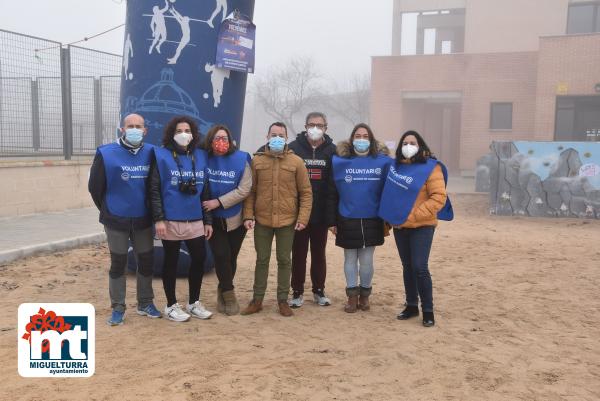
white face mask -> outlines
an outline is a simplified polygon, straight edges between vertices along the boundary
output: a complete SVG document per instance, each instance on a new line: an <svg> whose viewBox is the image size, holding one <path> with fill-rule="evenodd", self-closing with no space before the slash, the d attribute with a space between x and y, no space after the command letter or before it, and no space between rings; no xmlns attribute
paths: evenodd
<svg viewBox="0 0 600 401"><path fill-rule="evenodd" d="M419 151L419 147L415 145L409 144L407 144L402 146L402 153L405 158L409 159L416 155Z"/></svg>
<svg viewBox="0 0 600 401"><path fill-rule="evenodd" d="M187 133L184 132L175 134L173 138L177 144L183 147L187 147L192 140L193 137L191 133Z"/></svg>
<svg viewBox="0 0 600 401"><path fill-rule="evenodd" d="M317 127L312 127L307 130L308 137L312 140L315 141L321 140L319 139L323 138L324 133L324 131Z"/></svg>

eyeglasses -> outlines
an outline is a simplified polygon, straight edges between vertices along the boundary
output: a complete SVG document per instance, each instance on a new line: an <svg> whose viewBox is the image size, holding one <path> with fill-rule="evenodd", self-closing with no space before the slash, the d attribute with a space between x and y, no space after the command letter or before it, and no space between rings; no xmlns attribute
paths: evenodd
<svg viewBox="0 0 600 401"><path fill-rule="evenodd" d="M308 123L307 125L306 123L306 128L315 128L323 129L327 127L327 125L326 124L322 124Z"/></svg>

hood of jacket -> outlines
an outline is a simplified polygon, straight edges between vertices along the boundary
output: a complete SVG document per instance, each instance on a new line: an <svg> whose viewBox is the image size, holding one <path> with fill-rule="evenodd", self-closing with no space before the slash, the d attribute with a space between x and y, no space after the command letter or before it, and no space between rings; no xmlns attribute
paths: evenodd
<svg viewBox="0 0 600 401"><path fill-rule="evenodd" d="M351 156L351 148L354 146L350 142L346 140L347 141L342 141L337 144L336 153L340 157L347 158ZM389 156L390 152L389 148L383 143L377 140L377 147L378 153Z"/></svg>

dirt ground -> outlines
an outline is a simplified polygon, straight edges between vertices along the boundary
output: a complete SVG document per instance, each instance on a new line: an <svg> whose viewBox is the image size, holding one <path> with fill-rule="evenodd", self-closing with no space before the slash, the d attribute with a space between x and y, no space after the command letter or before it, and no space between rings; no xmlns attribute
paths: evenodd
<svg viewBox="0 0 600 401"><path fill-rule="evenodd" d="M320 308L310 300L289 319L276 314L274 256L265 308L259 315L226 317L218 314L210 320L175 323L165 319L153 320L135 315L134 277L128 277L128 310L124 326L110 327L105 323L110 311L108 295L108 253L105 246L89 247L62 253L31 258L0 267L0 399L5 400L154 400L581 400L600 400L600 222L569 219L546 219L488 216L486 196L458 195L453 198L456 220L440 223L435 235L430 264L433 279L436 327L423 328L419 319L399 321L395 318L403 302L402 268L392 238L376 250L374 286L371 312L343 313L344 287L342 251L329 238L327 291L334 305ZM24 302L90 302L96 307L96 372L92 378L24 379L17 374L17 307ZM238 298L245 305L251 297L254 255L252 235L248 236L242 250L236 280ZM203 285L202 300L211 311L216 308L216 275L208 274ZM159 279L154 282L157 306L163 310L166 301ZM180 300L187 299L187 282L179 280L177 289Z"/></svg>

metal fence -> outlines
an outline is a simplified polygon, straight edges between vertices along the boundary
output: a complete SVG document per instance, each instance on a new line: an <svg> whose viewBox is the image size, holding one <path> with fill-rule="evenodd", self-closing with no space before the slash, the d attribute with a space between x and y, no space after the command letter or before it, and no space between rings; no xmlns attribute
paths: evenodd
<svg viewBox="0 0 600 401"><path fill-rule="evenodd" d="M0 157L15 156L62 155L68 160L73 155L92 154L97 146L114 140L119 122L119 97L122 56L75 46L63 47L61 43L7 31L0 29Z"/></svg>

